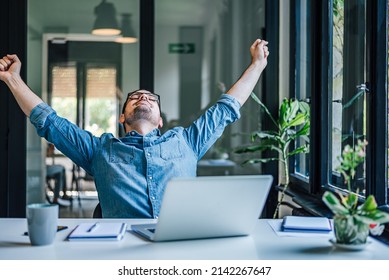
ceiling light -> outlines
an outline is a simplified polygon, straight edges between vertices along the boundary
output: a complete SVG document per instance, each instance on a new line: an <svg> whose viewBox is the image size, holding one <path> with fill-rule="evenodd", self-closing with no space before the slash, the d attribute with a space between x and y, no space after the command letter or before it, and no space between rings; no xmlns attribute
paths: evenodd
<svg viewBox="0 0 389 280"><path fill-rule="evenodd" d="M124 43L134 43L138 41L134 30L132 25L131 14L127 13L123 13L122 15L121 28L122 33L121 36L116 39L115 38L115 42Z"/></svg>
<svg viewBox="0 0 389 280"><path fill-rule="evenodd" d="M96 18L92 32L92 34L97 35L106 35L111 36L118 35L122 32L119 30L118 25L116 18L116 10L113 4L105 1L107 0L103 0L99 5L95 7L94 11Z"/></svg>

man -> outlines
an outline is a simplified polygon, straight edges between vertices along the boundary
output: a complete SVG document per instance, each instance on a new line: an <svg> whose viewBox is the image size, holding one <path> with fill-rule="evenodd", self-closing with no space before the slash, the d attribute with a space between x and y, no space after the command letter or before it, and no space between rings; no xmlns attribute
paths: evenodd
<svg viewBox="0 0 389 280"><path fill-rule="evenodd" d="M55 145L59 150L84 169L94 177L102 210L103 217L116 218L157 218L166 184L173 177L196 176L196 170L197 162L220 136L227 125L237 120L240 116L239 109L245 103L266 66L269 53L266 41L258 39L250 46L251 63L239 79L226 94L225 94L197 120L187 128L177 127L169 130L161 135L159 129L163 124L161 116L159 96L144 89L129 93L120 116L120 121L124 127L126 134L124 138L116 138L111 134L104 134L100 137L96 137L57 115L55 111L34 94L22 80L20 74L21 63L16 55L8 55L0 59L0 80L5 82L13 94L20 107L36 128L39 135Z"/></svg>

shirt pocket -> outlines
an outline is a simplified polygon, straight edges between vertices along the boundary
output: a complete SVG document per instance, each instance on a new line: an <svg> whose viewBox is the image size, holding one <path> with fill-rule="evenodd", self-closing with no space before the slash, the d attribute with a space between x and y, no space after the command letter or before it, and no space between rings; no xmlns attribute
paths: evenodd
<svg viewBox="0 0 389 280"><path fill-rule="evenodd" d="M175 135L174 137L165 142L161 143L160 146L161 158L164 160L168 160L182 158L183 156L182 150L182 145L179 140Z"/></svg>
<svg viewBox="0 0 389 280"><path fill-rule="evenodd" d="M122 142L118 141L112 141L110 145L110 147L109 162L114 163L130 163L133 161L134 157L134 147L127 145Z"/></svg>

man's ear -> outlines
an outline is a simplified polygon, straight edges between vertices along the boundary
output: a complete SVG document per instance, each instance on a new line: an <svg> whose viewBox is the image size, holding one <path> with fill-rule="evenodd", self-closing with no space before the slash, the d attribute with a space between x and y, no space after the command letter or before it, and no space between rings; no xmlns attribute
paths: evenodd
<svg viewBox="0 0 389 280"><path fill-rule="evenodd" d="M125 120L125 118L124 114L121 114L119 118L119 122L122 124L124 124Z"/></svg>
<svg viewBox="0 0 389 280"><path fill-rule="evenodd" d="M158 127L159 129L163 127L163 120L161 116L159 120Z"/></svg>

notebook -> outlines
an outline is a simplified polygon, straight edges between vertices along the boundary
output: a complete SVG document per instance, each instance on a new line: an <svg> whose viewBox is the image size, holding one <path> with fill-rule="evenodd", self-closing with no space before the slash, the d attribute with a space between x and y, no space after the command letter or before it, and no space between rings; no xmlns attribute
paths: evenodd
<svg viewBox="0 0 389 280"><path fill-rule="evenodd" d="M325 217L311 217L291 216L287 216L283 218L282 229L283 231L306 232L330 232L332 229L331 224L329 219Z"/></svg>
<svg viewBox="0 0 389 280"><path fill-rule="evenodd" d="M164 195L157 223L132 225L131 229L136 233L152 241L163 241L208 238L249 235L261 213L265 204L273 179L269 174L241 176L208 176L188 178L175 178L168 182Z"/></svg>
<svg viewBox="0 0 389 280"><path fill-rule="evenodd" d="M125 223L117 222L112 223L104 222L98 222L94 223L93 222L89 223L81 223L69 234L68 239L70 241L76 241L99 240L121 240L125 234L127 226Z"/></svg>

